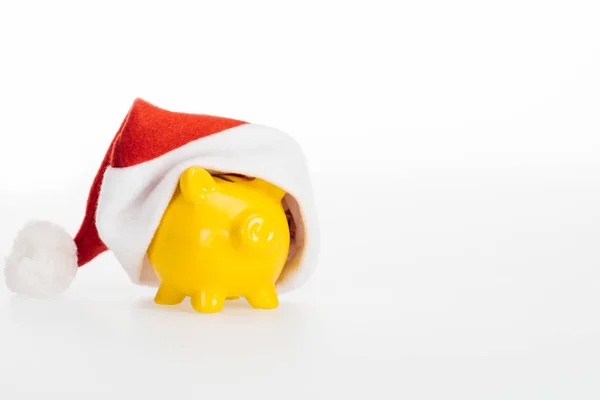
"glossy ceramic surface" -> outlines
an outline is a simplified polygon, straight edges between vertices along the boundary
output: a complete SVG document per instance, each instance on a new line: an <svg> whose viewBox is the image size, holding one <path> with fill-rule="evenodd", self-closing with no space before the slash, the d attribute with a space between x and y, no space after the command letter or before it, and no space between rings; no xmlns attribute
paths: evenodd
<svg viewBox="0 0 600 400"><path fill-rule="evenodd" d="M171 201L164 214L148 251L149 260L161 282L155 298L156 303L166 305L179 304L189 295L193 308L199 312L217 312L223 308L225 300L243 296L254 308L274 308L278 306L278 298L274 284L285 265L290 243L290 231L281 200L285 194L283 190L263 180L227 175L211 175L204 169L193 167L184 171Z"/></svg>

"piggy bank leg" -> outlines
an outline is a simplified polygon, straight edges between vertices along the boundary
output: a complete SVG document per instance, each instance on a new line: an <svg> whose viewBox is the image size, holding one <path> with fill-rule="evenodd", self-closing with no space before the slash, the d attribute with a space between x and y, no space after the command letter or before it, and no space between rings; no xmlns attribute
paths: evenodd
<svg viewBox="0 0 600 400"><path fill-rule="evenodd" d="M272 309L278 307L279 304L278 297L274 284L270 283L264 286L260 289L249 294L245 296L248 302L253 308L266 309Z"/></svg>
<svg viewBox="0 0 600 400"><path fill-rule="evenodd" d="M175 305L181 303L185 298L185 294L181 293L175 289L163 283L159 287L154 299L155 303L162 305Z"/></svg>
<svg viewBox="0 0 600 400"><path fill-rule="evenodd" d="M224 293L219 291L205 289L191 296L191 304L194 309L198 312L205 313L211 313L218 312L222 310L224 305L225 297Z"/></svg>

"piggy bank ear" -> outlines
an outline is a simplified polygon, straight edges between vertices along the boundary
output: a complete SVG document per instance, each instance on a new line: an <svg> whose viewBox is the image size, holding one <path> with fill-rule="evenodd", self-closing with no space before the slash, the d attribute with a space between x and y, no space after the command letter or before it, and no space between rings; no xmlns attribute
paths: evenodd
<svg viewBox="0 0 600 400"><path fill-rule="evenodd" d="M207 194L216 190L216 186L214 178L210 174L209 172L204 169L197 167L190 167L183 172L180 178L179 183L182 194L185 200L191 203L198 203L206 198Z"/></svg>

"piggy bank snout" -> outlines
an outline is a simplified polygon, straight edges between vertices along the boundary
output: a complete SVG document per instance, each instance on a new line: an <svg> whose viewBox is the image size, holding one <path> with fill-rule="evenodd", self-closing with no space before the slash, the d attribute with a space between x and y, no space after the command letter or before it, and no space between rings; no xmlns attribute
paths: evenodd
<svg viewBox="0 0 600 400"><path fill-rule="evenodd" d="M255 250L264 251L272 247L275 241L276 231L275 225L268 216L257 212L248 211L238 216L235 220L233 228L233 234L237 245L242 250Z"/></svg>

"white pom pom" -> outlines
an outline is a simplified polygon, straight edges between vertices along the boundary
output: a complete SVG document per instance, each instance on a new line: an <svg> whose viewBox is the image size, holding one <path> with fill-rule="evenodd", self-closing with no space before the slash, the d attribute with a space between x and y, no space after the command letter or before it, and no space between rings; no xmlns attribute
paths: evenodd
<svg viewBox="0 0 600 400"><path fill-rule="evenodd" d="M38 296L46 296L58 294L67 289L75 277L78 268L77 261L77 249L74 241L64 229L52 223L44 221L32 221L21 230L15 239L12 251L6 259L5 275L7 288L16 293Z"/></svg>

